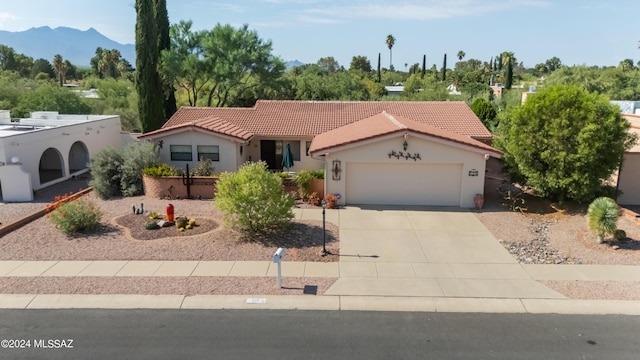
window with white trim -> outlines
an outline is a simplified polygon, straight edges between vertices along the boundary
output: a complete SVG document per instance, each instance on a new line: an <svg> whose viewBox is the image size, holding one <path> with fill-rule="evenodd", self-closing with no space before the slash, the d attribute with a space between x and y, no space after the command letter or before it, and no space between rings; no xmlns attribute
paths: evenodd
<svg viewBox="0 0 640 360"><path fill-rule="evenodd" d="M190 145L170 145L171 159L173 161L192 161L192 146Z"/></svg>
<svg viewBox="0 0 640 360"><path fill-rule="evenodd" d="M198 160L200 161L204 159L209 159L213 161L219 161L220 159L219 150L219 146L217 145L198 145L197 148L198 156Z"/></svg>

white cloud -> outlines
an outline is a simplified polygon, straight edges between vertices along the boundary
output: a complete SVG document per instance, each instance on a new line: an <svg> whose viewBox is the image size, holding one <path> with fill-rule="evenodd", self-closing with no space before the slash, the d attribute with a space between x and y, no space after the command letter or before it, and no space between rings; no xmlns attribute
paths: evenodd
<svg viewBox="0 0 640 360"><path fill-rule="evenodd" d="M407 20L423 20L462 17L497 12L522 7L536 7L549 6L549 2L542 0L493 0L489 1L483 0L432 0L396 1L392 2L375 0L365 1L358 0L346 5L341 1L328 2L321 8L309 8L303 11L307 15L311 14L343 19L352 18L365 18Z"/></svg>
<svg viewBox="0 0 640 360"><path fill-rule="evenodd" d="M10 13L4 12L0 12L0 25L6 23L4 22L16 20L18 19L18 17Z"/></svg>

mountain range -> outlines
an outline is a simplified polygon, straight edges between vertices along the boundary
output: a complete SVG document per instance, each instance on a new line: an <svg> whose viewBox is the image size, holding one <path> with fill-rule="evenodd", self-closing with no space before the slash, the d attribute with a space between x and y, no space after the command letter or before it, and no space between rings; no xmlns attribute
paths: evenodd
<svg viewBox="0 0 640 360"><path fill-rule="evenodd" d="M82 30L66 27L50 28L52 27L44 26L18 32L0 31L0 44L13 48L15 52L37 59L42 58L52 62L55 55L60 54L64 60L68 60L77 67L90 67L90 59L95 56L96 47L101 47L108 50L115 49L119 50L122 57L135 67L135 44L121 44L106 37L93 28ZM286 69L303 65L303 63L297 60L286 62Z"/></svg>
<svg viewBox="0 0 640 360"><path fill-rule="evenodd" d="M131 44L122 44L108 38L92 28L85 31L67 27L52 28L44 26L18 32L0 31L0 44L13 48L16 53L20 53L33 58L34 60L42 58L52 62L55 55L60 54L64 60L68 60L77 67L89 67L91 58L95 56L96 47L100 47L111 50L116 49L120 51L122 57L135 66L135 46Z"/></svg>

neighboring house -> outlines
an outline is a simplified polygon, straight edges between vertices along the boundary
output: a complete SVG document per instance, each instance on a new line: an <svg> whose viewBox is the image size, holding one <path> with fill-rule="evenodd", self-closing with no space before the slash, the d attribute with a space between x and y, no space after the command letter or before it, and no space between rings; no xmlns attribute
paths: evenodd
<svg viewBox="0 0 640 360"><path fill-rule="evenodd" d="M491 134L464 102L364 102L258 101L253 108L221 108L183 107L170 118L161 129L141 135L139 139L154 141L161 146L161 159L169 164L182 168L187 164L194 166L201 157L213 159L215 171L234 171L245 161L265 161L271 170L282 170L282 151L290 143L294 158L293 171L322 168L326 169L325 184L326 193L340 194L339 204L441 205L448 206L473 207L476 194L483 194L486 159L490 157L501 157L501 153L490 146Z"/></svg>
<svg viewBox="0 0 640 360"><path fill-rule="evenodd" d="M11 119L9 111L0 111L0 184L3 202L32 201L34 191L65 180L88 171L87 165L91 157L100 150L108 146L119 147L122 141L119 115L61 115L56 112L34 112L28 119Z"/></svg>
<svg viewBox="0 0 640 360"><path fill-rule="evenodd" d="M617 188L622 192L620 196L618 196L617 203L624 205L640 205L640 142L624 154L622 168L617 177ZM630 132L635 133L640 139L640 115L622 114L631 124Z"/></svg>
<svg viewBox="0 0 640 360"><path fill-rule="evenodd" d="M447 86L447 90L449 95L460 95L462 94L461 91L458 90L455 84L449 84L451 85Z"/></svg>

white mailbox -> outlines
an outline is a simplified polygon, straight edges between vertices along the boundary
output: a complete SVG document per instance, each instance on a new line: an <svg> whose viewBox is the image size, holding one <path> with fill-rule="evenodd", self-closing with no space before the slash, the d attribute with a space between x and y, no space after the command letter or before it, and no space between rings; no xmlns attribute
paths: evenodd
<svg viewBox="0 0 640 360"><path fill-rule="evenodd" d="M284 252L285 252L283 248L278 248L274 254L273 257L273 262L276 263L280 263L283 256L284 256Z"/></svg>
<svg viewBox="0 0 640 360"><path fill-rule="evenodd" d="M281 266L282 258L284 255L285 250L282 248L278 248L274 254L273 257L273 263L277 263L277 287L281 289Z"/></svg>

